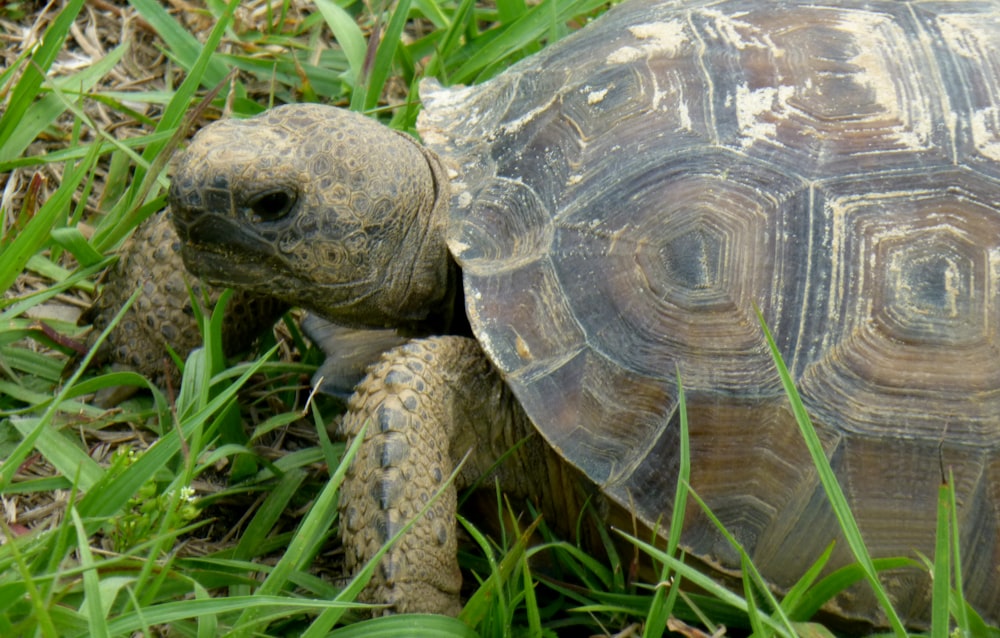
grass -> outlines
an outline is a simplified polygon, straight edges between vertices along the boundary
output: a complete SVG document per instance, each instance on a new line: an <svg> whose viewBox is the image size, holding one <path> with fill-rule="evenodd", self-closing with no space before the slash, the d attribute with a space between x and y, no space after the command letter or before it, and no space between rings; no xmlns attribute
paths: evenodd
<svg viewBox="0 0 1000 638"><path fill-rule="evenodd" d="M119 14L86 13L83 0L70 0L41 20L25 2L0 6L0 30L22 34L0 70L0 169L5 224L0 239L0 390L0 491L5 509L0 550L0 636L113 636L169 632L184 636L335 635L520 636L613 634L631 626L643 636L658 636L683 622L713 630L720 625L744 627L760 636L828 635L808 620L825 600L859 578L878 586L877 571L901 562L870 559L786 372L782 377L858 565L818 578L826 556L780 601L772 596L745 556L743 595L726 590L685 563L678 548L681 516L670 518L665 549L632 539L661 566L658 586L636 585L609 529L604 531L605 561L551 534L541 518L522 524L499 494L497 516L515 521L495 540L462 519L472 544L462 558L472 590L460 620L426 616L367 620L352 599L360 583L342 583L337 571L336 494L351 452L326 434L338 406L307 401L306 381L318 357L288 319L274 335L264 336L252 361L233 365L221 355L221 310L203 317L205 346L188 357L179 389L159 389L132 372L87 371L66 361L88 357L76 315L98 289L97 277L133 227L165 205L166 162L197 116L250 115L279 102L318 100L372 113L400 130L413 130L419 103L417 80L431 75L446 83L482 81L560 37L606 7L603 1L505 0L488 9L469 1L401 0L389 11L367 12L360 2L319 0L316 13L300 13L296 5L208 1L185 23L158 2L135 0ZM962 601L953 492L942 489L938 548L926 567L936 574L932 635L995 636ZM89 401L95 391L125 384L146 389L109 411ZM697 496L685 484L690 460L683 456L677 511ZM77 66L70 55L91 55L79 42L90 39L104 54ZM703 587L698 595L683 590L687 582ZM896 619L892 635L907 634ZM198 104L214 88L218 97Z"/></svg>

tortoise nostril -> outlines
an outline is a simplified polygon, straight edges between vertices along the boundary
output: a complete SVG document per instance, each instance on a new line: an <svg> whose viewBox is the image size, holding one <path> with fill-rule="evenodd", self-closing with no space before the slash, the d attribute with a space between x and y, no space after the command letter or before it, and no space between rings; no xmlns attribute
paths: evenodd
<svg viewBox="0 0 1000 638"><path fill-rule="evenodd" d="M254 222L262 222L275 221L284 217L289 214L296 201L295 194L283 189L276 189L259 194L249 201L249 208L254 213Z"/></svg>

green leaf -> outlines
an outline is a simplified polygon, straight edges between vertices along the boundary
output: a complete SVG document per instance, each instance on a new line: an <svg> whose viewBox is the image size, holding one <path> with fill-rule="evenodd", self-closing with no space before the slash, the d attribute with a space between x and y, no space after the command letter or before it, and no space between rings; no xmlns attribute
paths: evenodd
<svg viewBox="0 0 1000 638"><path fill-rule="evenodd" d="M40 453L65 477L78 477L78 483L83 492L91 489L104 475L102 468L72 440L59 431L37 418L11 417L10 422L24 437L35 436L34 447Z"/></svg>
<svg viewBox="0 0 1000 638"><path fill-rule="evenodd" d="M64 97L56 92L43 97L32 104L29 110L24 113L17 126L0 146L0 165L10 163L20 156L24 151L38 136L43 131L59 118L67 109ZM120 45L100 59L79 72L52 82L53 89L71 90L83 95L109 73L120 61L128 47Z"/></svg>
<svg viewBox="0 0 1000 638"><path fill-rule="evenodd" d="M948 638L951 585L951 517L953 501L953 491L950 484L944 482L939 489L933 570L931 632L931 638Z"/></svg>
<svg viewBox="0 0 1000 638"><path fill-rule="evenodd" d="M485 70L495 66L498 61L526 48L548 34L555 23L561 23L575 16L593 11L606 3L600 0L582 0L578 2L556 4L554 15L552 4L556 0L545 0L532 8L515 22L504 29L486 44L480 48L452 74L450 80L456 83L470 83Z"/></svg>
<svg viewBox="0 0 1000 638"><path fill-rule="evenodd" d="M89 635L93 638L110 638L105 621L102 591L94 557L89 545L89 539L79 515L75 507L70 506L69 511L70 516L77 533L77 550L83 572L82 577L85 595L83 609L83 614L88 618Z"/></svg>
<svg viewBox="0 0 1000 638"><path fill-rule="evenodd" d="M836 543L830 543L818 559L817 558L803 576L791 587L781 603L782 607L791 619L800 621L809 620L822 605L826 603L827 599L818 600L814 602L812 607L808 607L813 586L829 560Z"/></svg>

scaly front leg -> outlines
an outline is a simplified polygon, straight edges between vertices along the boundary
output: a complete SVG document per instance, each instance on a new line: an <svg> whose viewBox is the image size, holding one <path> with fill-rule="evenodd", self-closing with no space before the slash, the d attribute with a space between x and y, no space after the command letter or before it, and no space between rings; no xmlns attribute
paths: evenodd
<svg viewBox="0 0 1000 638"><path fill-rule="evenodd" d="M441 490L441 494L422 518L386 553L361 598L367 602L390 604L391 612L426 612L456 615L460 609L459 592L462 578L457 565L456 522L456 487L462 487L489 470L500 455L531 432L525 416L475 341L460 337L439 337L411 341L384 354L357 388L344 421L344 432L351 438L369 421L365 439L344 480L340 508L348 571L355 573ZM469 452L456 483L442 489L452 471ZM534 443L526 447L544 455L536 434Z"/></svg>

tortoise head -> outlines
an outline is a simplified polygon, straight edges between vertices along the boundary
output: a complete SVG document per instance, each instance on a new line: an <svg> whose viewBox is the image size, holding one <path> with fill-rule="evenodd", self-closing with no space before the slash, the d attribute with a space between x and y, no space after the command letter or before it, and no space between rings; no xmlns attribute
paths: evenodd
<svg viewBox="0 0 1000 638"><path fill-rule="evenodd" d="M187 269L209 282L269 295L306 308L337 323L362 327L415 327L445 311L454 295L455 277L444 239L448 188L436 158L411 139L355 113L317 104L280 106L252 119L216 121L199 132L177 163L169 194L174 223L183 244L182 253Z"/></svg>

